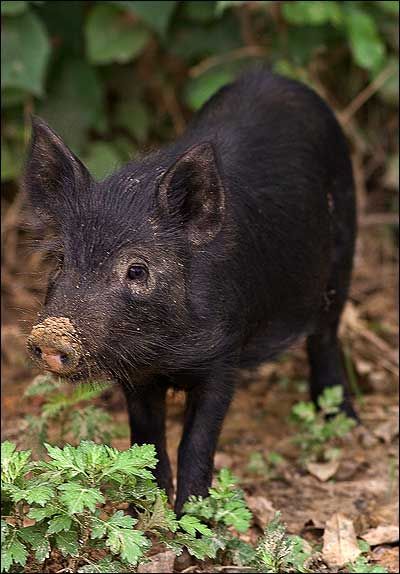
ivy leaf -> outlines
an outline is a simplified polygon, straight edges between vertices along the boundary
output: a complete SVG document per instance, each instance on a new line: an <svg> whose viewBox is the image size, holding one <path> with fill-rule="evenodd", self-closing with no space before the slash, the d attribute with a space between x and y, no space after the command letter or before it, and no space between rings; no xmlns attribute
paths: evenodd
<svg viewBox="0 0 400 574"><path fill-rule="evenodd" d="M184 530L193 536L198 532L205 535L212 536L212 531L208 527L199 521L195 516L185 515L179 520L179 526Z"/></svg>
<svg viewBox="0 0 400 574"><path fill-rule="evenodd" d="M78 533L74 530L70 530L67 532L60 532L56 534L56 546L64 556L79 556L79 550Z"/></svg>
<svg viewBox="0 0 400 574"><path fill-rule="evenodd" d="M5 18L2 24L1 53L1 88L18 88L34 95L39 96L43 95L44 78L50 54L50 46L47 33L41 20L31 11L27 11L17 17ZM19 3L11 2L15 5Z"/></svg>
<svg viewBox="0 0 400 574"><path fill-rule="evenodd" d="M104 503L105 500L100 490L93 488L88 488L78 483L66 483L68 484L63 484L58 487L64 493L60 496L60 500L66 505L69 514L81 513L86 507L93 512L97 503Z"/></svg>
<svg viewBox="0 0 400 574"><path fill-rule="evenodd" d="M67 531L71 528L72 520L68 515L62 514L64 515L59 515L55 516L49 521L48 530L48 534L52 534L57 533L61 531Z"/></svg>
<svg viewBox="0 0 400 574"><path fill-rule="evenodd" d="M133 19L125 15L113 1L113 5L101 4L96 4L91 11L88 18L86 26L86 37L88 57L90 61L95 64L106 64L114 62L122 63L130 61L141 53L148 41L150 36L149 32Z"/></svg>

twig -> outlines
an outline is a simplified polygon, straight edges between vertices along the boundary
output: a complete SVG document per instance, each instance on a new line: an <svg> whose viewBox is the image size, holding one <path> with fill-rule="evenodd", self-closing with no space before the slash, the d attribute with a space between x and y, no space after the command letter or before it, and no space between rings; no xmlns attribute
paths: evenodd
<svg viewBox="0 0 400 574"><path fill-rule="evenodd" d="M220 64L238 60L242 58L249 57L265 56L267 52L264 47L252 45L250 46L245 46L221 55L209 57L205 59L195 66L189 69L189 76L193 78L197 77L214 67Z"/></svg>
<svg viewBox="0 0 400 574"><path fill-rule="evenodd" d="M174 89L170 86L166 87L168 88L164 88L163 93L164 104L172 120L176 134L178 135L182 134L185 129L186 125L185 119L182 112L177 99Z"/></svg>
<svg viewBox="0 0 400 574"><path fill-rule="evenodd" d="M370 99L395 72L393 65L389 65L364 89L360 92L348 106L345 110L341 112L341 120L345 125L349 120L362 106L369 99Z"/></svg>

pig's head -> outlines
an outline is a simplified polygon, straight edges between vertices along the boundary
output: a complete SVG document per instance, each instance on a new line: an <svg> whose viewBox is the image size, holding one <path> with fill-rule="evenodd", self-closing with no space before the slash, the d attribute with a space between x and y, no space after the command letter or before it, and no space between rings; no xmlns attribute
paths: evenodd
<svg viewBox="0 0 400 574"><path fill-rule="evenodd" d="M34 119L32 141L26 168L24 182L34 218L41 229L41 244L54 261L44 306L28 340L28 348L31 356L40 367L75 380L105 375L123 382L136 378L139 383L147 375L178 367L184 351L182 341L192 334L195 338L196 310L190 295L191 263L220 232L224 215L224 193L213 148L206 142L178 153L171 151L151 155L139 162L129 164L102 182L95 182L83 164L42 120Z"/></svg>

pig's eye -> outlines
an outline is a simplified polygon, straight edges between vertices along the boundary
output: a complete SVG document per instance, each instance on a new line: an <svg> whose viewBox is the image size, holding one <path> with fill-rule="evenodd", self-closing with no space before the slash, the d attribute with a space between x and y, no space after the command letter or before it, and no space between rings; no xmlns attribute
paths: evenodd
<svg viewBox="0 0 400 574"><path fill-rule="evenodd" d="M148 273L148 271L145 265L139 264L134 264L136 265L131 265L128 269L127 273L127 277L130 281L143 282L147 279Z"/></svg>

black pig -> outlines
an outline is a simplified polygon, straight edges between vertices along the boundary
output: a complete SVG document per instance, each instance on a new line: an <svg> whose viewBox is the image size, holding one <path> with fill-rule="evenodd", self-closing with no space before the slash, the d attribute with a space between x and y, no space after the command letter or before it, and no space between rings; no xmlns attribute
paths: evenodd
<svg viewBox="0 0 400 574"><path fill-rule="evenodd" d="M212 479L213 457L221 427L233 395L237 369L270 359L302 337L306 337L311 370L310 385L314 402L326 386L342 385L345 391L343 408L353 417L337 334L339 320L348 292L355 238L355 204L351 162L343 133L329 108L311 89L297 82L260 70L249 72L214 95L196 115L184 135L173 144L128 164L101 182L94 181L82 163L41 119L34 119L32 143L25 174L25 186L38 221L51 236L46 246L59 263L51 276L41 321L33 330L27 345L40 366L77 381L104 373L123 386L127 399L133 443L155 443L158 452L157 481L172 496L172 482L165 437L165 397L168 386L185 390L187 398L182 442L179 447L177 494L174 507L179 514L188 495L206 495Z"/></svg>

